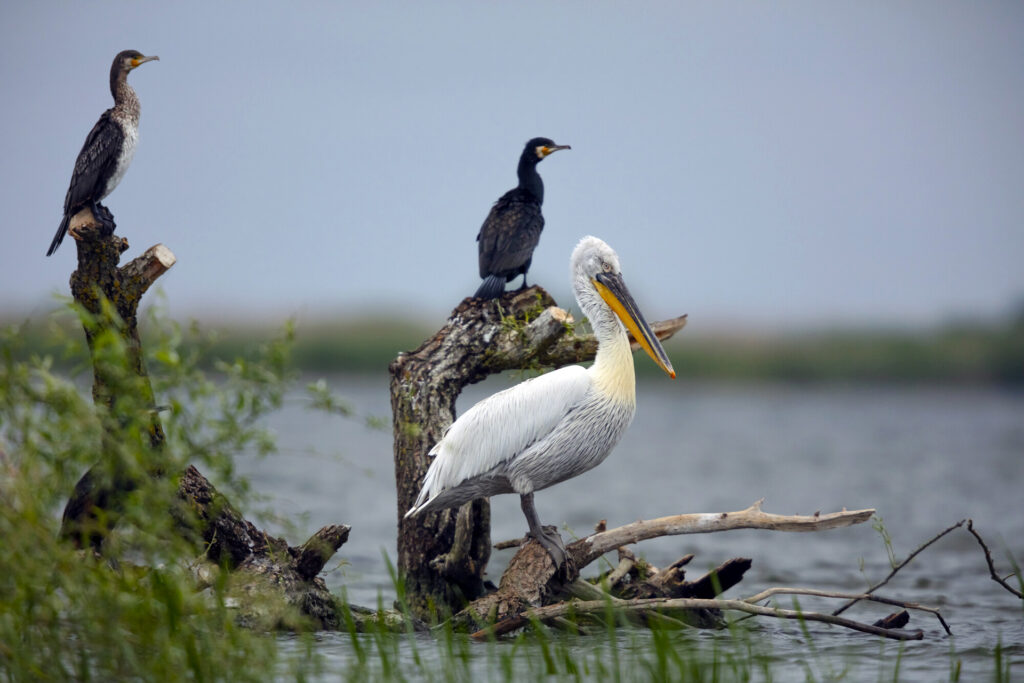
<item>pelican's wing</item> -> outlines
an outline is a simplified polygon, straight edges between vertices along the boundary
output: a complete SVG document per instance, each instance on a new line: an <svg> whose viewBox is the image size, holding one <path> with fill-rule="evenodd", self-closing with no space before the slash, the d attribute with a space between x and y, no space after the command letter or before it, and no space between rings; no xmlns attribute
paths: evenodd
<svg viewBox="0 0 1024 683"><path fill-rule="evenodd" d="M532 444L550 433L569 411L583 399L591 385L587 371L579 366L569 366L526 381L491 396L477 403L451 425L445 435L429 453L435 457L425 477L422 489L413 507L406 516L417 513L418 509L443 491L457 486L467 480L485 473L521 453Z"/></svg>

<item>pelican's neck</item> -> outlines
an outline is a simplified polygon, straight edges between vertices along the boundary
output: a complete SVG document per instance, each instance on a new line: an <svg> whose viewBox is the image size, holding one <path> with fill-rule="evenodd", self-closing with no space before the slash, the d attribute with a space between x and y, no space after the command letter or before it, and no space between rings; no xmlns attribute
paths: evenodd
<svg viewBox="0 0 1024 683"><path fill-rule="evenodd" d="M632 353L625 330L610 339L599 343L598 351L593 365L590 370L595 386L601 393L619 402L635 406L635 374Z"/></svg>
<svg viewBox="0 0 1024 683"><path fill-rule="evenodd" d="M589 370L596 389L602 394L615 401L633 406L635 405L635 374L632 352L625 328L608 306L600 297L584 275L575 282L575 290L578 303L590 322L598 343L598 348L594 363Z"/></svg>

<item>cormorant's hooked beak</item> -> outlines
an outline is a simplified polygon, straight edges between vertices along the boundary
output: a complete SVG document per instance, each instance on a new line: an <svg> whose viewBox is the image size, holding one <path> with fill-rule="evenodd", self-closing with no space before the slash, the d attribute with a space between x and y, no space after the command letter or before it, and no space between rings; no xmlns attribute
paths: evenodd
<svg viewBox="0 0 1024 683"><path fill-rule="evenodd" d="M135 68L139 66L143 63L151 61L159 61L159 57L155 55L151 56L144 56L133 58L131 61L132 68Z"/></svg>
<svg viewBox="0 0 1024 683"><path fill-rule="evenodd" d="M627 288L620 274L612 273L599 273L593 281L595 287L602 298L625 325L635 339L658 366L672 378L676 376L671 363L664 349L644 318Z"/></svg>
<svg viewBox="0 0 1024 683"><path fill-rule="evenodd" d="M539 148L540 157L543 158L557 151L565 149L571 149L571 145L555 145L553 146L543 146Z"/></svg>

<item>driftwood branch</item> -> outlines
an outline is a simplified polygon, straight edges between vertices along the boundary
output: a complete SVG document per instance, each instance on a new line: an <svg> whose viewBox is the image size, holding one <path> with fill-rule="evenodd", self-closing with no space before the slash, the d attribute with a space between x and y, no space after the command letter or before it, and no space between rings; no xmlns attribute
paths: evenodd
<svg viewBox="0 0 1024 683"><path fill-rule="evenodd" d="M644 616L670 610L727 610L743 612L754 615L804 621L813 621L835 625L896 640L923 640L923 631L908 632L881 627L827 614L761 606L742 600L677 598L672 599L651 599L613 602L612 606L618 611ZM543 622L572 615L605 615L609 606L607 599L577 602L564 602L549 606L530 609L475 632L472 637L479 640L506 634L523 627L532 620Z"/></svg>
<svg viewBox="0 0 1024 683"><path fill-rule="evenodd" d="M1005 579L999 576L996 572L990 550L978 532L974 528L972 519L967 520L967 529L973 535L980 545L983 550L991 578L1012 594L1019 598L1024 599L1024 595L1021 591L1014 588L1007 583ZM1015 573L1010 575L1015 577Z"/></svg>
<svg viewBox="0 0 1024 683"><path fill-rule="evenodd" d="M531 607L535 607L558 595L579 576L579 571L606 553L625 545L660 536L711 532L735 529L761 529L777 531L815 531L842 527L867 521L875 510L846 511L808 516L791 516L766 513L761 510L761 500L746 509L734 512L678 515L633 523L609 530L600 531L569 544L566 549L569 560L561 570L556 570L547 553L535 540L522 545L509 564L497 590L472 602L457 618L462 621L505 619ZM680 578L671 576L670 572L678 572L685 561L680 561L663 570L653 584L649 581L641 596L683 597L668 590L682 582ZM749 563L730 566L723 574L731 586L749 566ZM705 587L714 585L715 578L707 577Z"/></svg>
<svg viewBox="0 0 1024 683"><path fill-rule="evenodd" d="M597 558L621 546L660 536L714 532L737 529L759 529L775 531L806 532L838 528L866 522L875 513L874 509L846 511L808 516L765 513L761 509L762 501L758 501L744 510L733 512L684 514L636 522L610 530L593 534L570 545L569 550L575 562L582 568Z"/></svg>

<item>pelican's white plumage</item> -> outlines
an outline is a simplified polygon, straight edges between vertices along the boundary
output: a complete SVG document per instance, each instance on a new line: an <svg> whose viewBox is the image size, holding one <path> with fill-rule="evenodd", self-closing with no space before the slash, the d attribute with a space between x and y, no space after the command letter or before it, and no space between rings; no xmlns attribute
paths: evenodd
<svg viewBox="0 0 1024 683"><path fill-rule="evenodd" d="M476 404L451 425L444 436L429 453L435 458L429 469L411 514L417 514L419 508L446 491L507 463L551 434L572 408L582 400L591 384L585 369L579 366L570 366L542 375L500 392Z"/></svg>
<svg viewBox="0 0 1024 683"><path fill-rule="evenodd" d="M556 532L542 530L532 503L533 492L581 474L602 462L616 445L635 414L635 379L632 355L626 331L626 325L658 365L674 378L670 362L622 282L618 257L610 247L598 238L586 237L576 246L571 259L572 282L577 302L590 321L599 344L592 367L569 366L523 382L480 401L456 420L430 452L434 457L416 501L405 517L432 510L456 507L478 497L514 492L520 494L532 536L536 537L559 563L561 542Z"/></svg>

